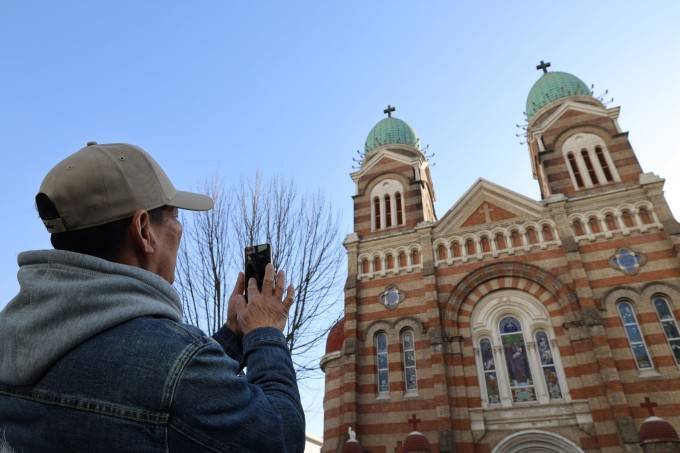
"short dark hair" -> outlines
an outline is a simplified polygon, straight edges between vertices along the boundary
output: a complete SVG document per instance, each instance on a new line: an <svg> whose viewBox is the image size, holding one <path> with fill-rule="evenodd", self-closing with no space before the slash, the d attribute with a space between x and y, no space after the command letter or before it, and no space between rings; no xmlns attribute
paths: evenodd
<svg viewBox="0 0 680 453"><path fill-rule="evenodd" d="M57 233L52 233L50 238L52 245L55 249L75 252L89 255L112 261L116 259L125 239L127 229L132 221L132 216L120 220L97 226L79 230ZM54 209L52 202L46 197L36 197L36 204L41 217L45 218L44 213ZM148 211L152 222L159 223L163 220L164 206L158 208Z"/></svg>

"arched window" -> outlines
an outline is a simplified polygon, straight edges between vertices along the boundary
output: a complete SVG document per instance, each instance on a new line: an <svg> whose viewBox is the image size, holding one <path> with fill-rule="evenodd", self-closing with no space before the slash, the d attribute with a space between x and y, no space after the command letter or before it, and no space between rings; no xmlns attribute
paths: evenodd
<svg viewBox="0 0 680 453"><path fill-rule="evenodd" d="M411 252L411 259L412 265L416 265L420 263L420 255L418 250L417 249L413 249Z"/></svg>
<svg viewBox="0 0 680 453"><path fill-rule="evenodd" d="M568 163L568 169L572 179L572 183L576 189L610 183L621 180L607 149L606 143L602 137L596 134L583 132L577 132L566 139L562 145L562 152Z"/></svg>
<svg viewBox="0 0 680 453"><path fill-rule="evenodd" d="M623 300L617 303L617 307L634 358L638 369L651 369L653 366L648 350L631 304L627 301Z"/></svg>
<svg viewBox="0 0 680 453"><path fill-rule="evenodd" d="M585 234L584 231L583 226L580 220L576 219L573 223L574 232L576 236L582 236Z"/></svg>
<svg viewBox="0 0 680 453"><path fill-rule="evenodd" d="M368 259L364 258L363 258L361 262L361 270L362 274L368 274L370 271L370 267Z"/></svg>
<svg viewBox="0 0 680 453"><path fill-rule="evenodd" d="M680 331L675 317L669 305L667 298L661 295L656 295L653 299L653 304L663 329L665 336L670 347L676 362L676 364L680 365Z"/></svg>
<svg viewBox="0 0 680 453"><path fill-rule="evenodd" d="M522 241L519 233L517 230L513 230L511 234L511 241L512 247L521 247L522 245Z"/></svg>
<svg viewBox="0 0 680 453"><path fill-rule="evenodd" d="M377 230L381 228L381 214L380 199L377 197L375 197L373 202L374 206L374 216L375 220L374 225L375 229Z"/></svg>
<svg viewBox="0 0 680 453"><path fill-rule="evenodd" d="M483 372L488 404L491 405L496 405L501 403L498 382L498 378L492 349L491 342L488 338L483 338L480 342L480 349Z"/></svg>
<svg viewBox="0 0 680 453"><path fill-rule="evenodd" d="M447 258L447 252L446 248L444 244L440 244L437 249L437 256L438 260L446 260Z"/></svg>
<svg viewBox="0 0 680 453"><path fill-rule="evenodd" d="M649 224L653 223L653 221L651 216L647 208L645 207L640 207L638 211L639 217L643 224Z"/></svg>
<svg viewBox="0 0 680 453"><path fill-rule="evenodd" d="M560 388L559 381L553 358L550 342L547 335L544 331L537 331L536 336L537 353L538 353L548 394L551 400L556 399L562 399L562 393Z"/></svg>
<svg viewBox="0 0 680 453"><path fill-rule="evenodd" d="M373 262L373 268L374 272L380 271L382 268L381 263L381 259L379 256L375 256Z"/></svg>
<svg viewBox="0 0 680 453"><path fill-rule="evenodd" d="M622 218L625 226L629 228L635 227L635 223L633 218L632 215L629 210L624 210L622 213Z"/></svg>
<svg viewBox="0 0 680 453"><path fill-rule="evenodd" d="M534 385L527 355L525 342L520 321L513 317L509 316L502 319L499 324L499 330L505 358L512 397L513 402L523 402L536 400Z"/></svg>
<svg viewBox="0 0 680 453"><path fill-rule="evenodd" d="M491 248L490 243L488 237L484 236L483 236L480 241L480 245L483 253L487 253L491 251Z"/></svg>
<svg viewBox="0 0 680 453"><path fill-rule="evenodd" d="M503 233L497 233L495 237L495 241L497 250L503 250L507 248L507 246L505 236Z"/></svg>
<svg viewBox="0 0 680 453"><path fill-rule="evenodd" d="M457 241L453 241L451 246L453 257L460 257L461 255L461 247L459 242Z"/></svg>
<svg viewBox="0 0 680 453"><path fill-rule="evenodd" d="M600 233L601 231L599 220L596 217L592 216L594 217L590 217L588 222L590 229L593 234Z"/></svg>
<svg viewBox="0 0 680 453"><path fill-rule="evenodd" d="M576 181L577 188L583 188L584 186L583 180L574 157L573 153L568 153L567 157L568 157L569 164L573 174Z"/></svg>
<svg viewBox="0 0 680 453"><path fill-rule="evenodd" d="M474 341L478 346L475 354L482 397L482 405L488 407L499 405L506 407L533 401L546 405L555 400L570 400L558 348L553 348L554 338L549 313L545 305L535 297L523 291L504 289L490 293L476 303L472 311L470 321Z"/></svg>
<svg viewBox="0 0 680 453"><path fill-rule="evenodd" d="M406 254L402 251L400 251L398 257L398 264L400 268L405 268L407 267L407 263Z"/></svg>
<svg viewBox="0 0 680 453"><path fill-rule="evenodd" d="M596 172L592 164L589 153L586 149L581 149L581 153L588 172L588 174L594 186L595 185L599 184Z"/></svg>
<svg viewBox="0 0 680 453"><path fill-rule="evenodd" d="M527 228L526 233L527 239L529 244L534 244L538 243L538 237L536 232L532 227L528 227L530 228Z"/></svg>
<svg viewBox="0 0 680 453"><path fill-rule="evenodd" d="M602 149L600 146L596 146L595 149L598 161L605 176L607 182L613 182L613 177L605 157Z"/></svg>
<svg viewBox="0 0 680 453"><path fill-rule="evenodd" d="M404 223L403 218L402 198L400 192L396 192L395 196L396 212L396 223L397 225L401 225Z"/></svg>
<svg viewBox="0 0 680 453"><path fill-rule="evenodd" d="M542 230L543 240L547 242L549 241L553 241L553 234L551 226L547 224L543 224Z"/></svg>
<svg viewBox="0 0 680 453"><path fill-rule="evenodd" d="M394 258L392 254L388 254L386 258L386 269L390 270L394 268Z"/></svg>
<svg viewBox="0 0 680 453"><path fill-rule="evenodd" d="M465 243L466 254L469 256L471 255L475 255L476 254L476 250L474 241L471 239L467 239Z"/></svg>
<svg viewBox="0 0 680 453"><path fill-rule="evenodd" d="M377 367L377 376L378 394L385 394L389 392L389 375L388 356L387 335L383 332L378 332L375 336L376 359Z"/></svg>
<svg viewBox="0 0 680 453"><path fill-rule="evenodd" d="M407 328L402 334L403 361L404 365L404 375L406 392L412 392L417 391L416 358L415 353L415 343L413 331Z"/></svg>
<svg viewBox="0 0 680 453"><path fill-rule="evenodd" d="M605 217L605 222L609 231L613 231L618 229L615 218L611 213L607 213Z"/></svg>
<svg viewBox="0 0 680 453"><path fill-rule="evenodd" d="M372 203L373 226L375 230L392 227L403 223L403 208L402 203L403 185L399 180L393 179L383 179L376 183L376 185L371 189L370 196Z"/></svg>

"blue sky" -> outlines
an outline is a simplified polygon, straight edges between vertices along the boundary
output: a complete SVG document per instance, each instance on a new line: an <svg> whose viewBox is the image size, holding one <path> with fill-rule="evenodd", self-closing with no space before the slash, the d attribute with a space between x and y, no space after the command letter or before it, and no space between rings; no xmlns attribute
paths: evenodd
<svg viewBox="0 0 680 453"><path fill-rule="evenodd" d="M676 215L680 210L680 143L675 135L680 123L680 2L569 1L465 2L347 1L231 2L119 1L3 2L0 6L0 162L3 220L0 224L0 308L16 293L16 254L23 250L49 247L49 240L33 208L33 198L44 174L57 162L92 139L101 143L119 141L138 143L154 155L179 188L194 188L216 173L230 181L256 172L293 178L304 188L320 188L343 213L343 233L351 232L352 158L388 103L398 107L394 115L407 121L436 155L432 172L440 216L480 176L536 199L539 195L537 183L532 179L527 150L515 136L529 88L540 75L534 68L541 59L552 62L552 69L574 73L600 93L607 89L622 110L619 122L629 137L644 170L667 178L666 195ZM304 388L310 433L322 434L321 381Z"/></svg>

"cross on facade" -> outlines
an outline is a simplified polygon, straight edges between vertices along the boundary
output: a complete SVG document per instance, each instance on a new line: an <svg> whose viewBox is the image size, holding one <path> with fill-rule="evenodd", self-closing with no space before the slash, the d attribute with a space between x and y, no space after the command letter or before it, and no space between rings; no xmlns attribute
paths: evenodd
<svg viewBox="0 0 680 453"><path fill-rule="evenodd" d="M413 431L417 431L418 429L417 424L422 421L416 417L416 414L412 414L412 417L407 421L412 424L413 428Z"/></svg>
<svg viewBox="0 0 680 453"><path fill-rule="evenodd" d="M391 117L392 112L396 111L396 108L390 105L389 104L385 110L384 108L384 113L388 115L388 118L392 118Z"/></svg>
<svg viewBox="0 0 680 453"><path fill-rule="evenodd" d="M482 208L484 212L485 218L485 223L490 223L492 219L491 218L491 214L494 210L494 208L490 207L488 203L483 203Z"/></svg>
<svg viewBox="0 0 680 453"><path fill-rule="evenodd" d="M653 402L647 397L644 398L645 402L640 404L640 407L647 408L648 411L650 416L654 416L654 410L653 408L658 406L658 404L654 402Z"/></svg>
<svg viewBox="0 0 680 453"><path fill-rule="evenodd" d="M540 63L540 64L536 66L536 68L537 70L542 69L544 73L548 73L547 68L551 66L550 62L545 63L542 59Z"/></svg>

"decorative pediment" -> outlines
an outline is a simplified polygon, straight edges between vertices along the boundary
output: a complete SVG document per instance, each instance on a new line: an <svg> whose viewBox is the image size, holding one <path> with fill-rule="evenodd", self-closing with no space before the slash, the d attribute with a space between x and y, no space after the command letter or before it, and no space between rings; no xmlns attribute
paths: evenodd
<svg viewBox="0 0 680 453"><path fill-rule="evenodd" d="M540 118L540 112L535 117L540 119L531 125L531 131L534 136L541 135L555 123L565 115L576 112L590 114L599 117L608 117L614 120L618 118L620 111L620 107L616 107L609 109L605 107L576 101L568 101L563 103L551 113L543 118Z"/></svg>
<svg viewBox="0 0 680 453"><path fill-rule="evenodd" d="M413 152L412 148L404 146L392 145L389 147L384 147L371 156L368 161L363 164L361 168L350 175L355 182L375 167L390 161L395 161L404 164L416 167L420 167L424 160L424 159Z"/></svg>
<svg viewBox="0 0 680 453"><path fill-rule="evenodd" d="M440 220L435 228L436 234L442 234L450 231L475 229L476 226L510 222L514 220L536 220L541 218L543 213L543 206L538 202L515 192L488 181L480 177Z"/></svg>

